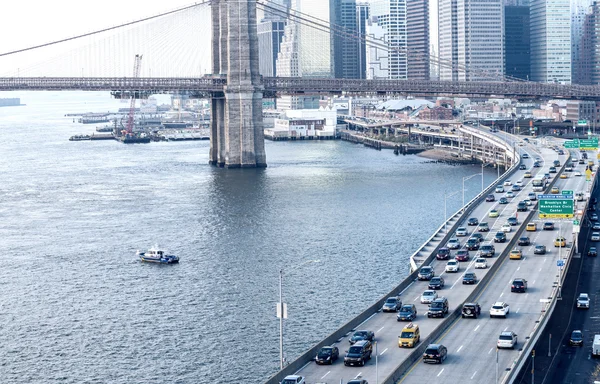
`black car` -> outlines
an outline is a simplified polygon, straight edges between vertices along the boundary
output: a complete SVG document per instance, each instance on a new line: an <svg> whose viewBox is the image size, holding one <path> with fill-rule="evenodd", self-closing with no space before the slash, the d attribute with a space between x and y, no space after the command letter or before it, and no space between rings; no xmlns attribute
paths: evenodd
<svg viewBox="0 0 600 384"><path fill-rule="evenodd" d="M539 161L535 161L533 164L533 167L537 167L536 168L541 166L540 162Z"/></svg>
<svg viewBox="0 0 600 384"><path fill-rule="evenodd" d="M520 212L524 212L528 210L527 205L525 202L519 202L517 206L517 211Z"/></svg>
<svg viewBox="0 0 600 384"><path fill-rule="evenodd" d="M325 346L320 349L316 357L315 362L318 364L333 364L333 362L339 358L339 349L334 346Z"/></svg>
<svg viewBox="0 0 600 384"><path fill-rule="evenodd" d="M477 282L477 277L475 273L473 272L466 272L463 277L462 284L476 284Z"/></svg>
<svg viewBox="0 0 600 384"><path fill-rule="evenodd" d="M492 194L490 194L486 196L485 201L488 202L494 202L495 200L495 196Z"/></svg>
<svg viewBox="0 0 600 384"><path fill-rule="evenodd" d="M474 238L478 240L478 242L483 242L484 238L482 234L478 232L476 232L471 235L471 238Z"/></svg>
<svg viewBox="0 0 600 384"><path fill-rule="evenodd" d="M527 280L526 280L522 278L517 278L513 280L511 287L511 292L519 292L523 293L526 292L527 288Z"/></svg>
<svg viewBox="0 0 600 384"><path fill-rule="evenodd" d="M597 251L596 247L590 247L588 251L588 256L595 257L597 256Z"/></svg>
<svg viewBox="0 0 600 384"><path fill-rule="evenodd" d="M371 359L372 349L372 345L371 341L367 340L360 340L350 347L344 358L344 365L357 365L364 366L367 360Z"/></svg>
<svg viewBox="0 0 600 384"><path fill-rule="evenodd" d="M371 341L371 343L374 339L374 333L373 331L363 330L359 330L354 332L354 333L349 339L350 344L354 344L359 341L366 340Z"/></svg>
<svg viewBox="0 0 600 384"><path fill-rule="evenodd" d="M436 317L443 317L447 314L449 309L448 304L448 300L444 297L438 297L429 305L429 309L427 313L427 318Z"/></svg>
<svg viewBox="0 0 600 384"><path fill-rule="evenodd" d="M423 362L428 363L442 363L447 357L447 348L440 344L429 344L426 349L423 355Z"/></svg>
<svg viewBox="0 0 600 384"><path fill-rule="evenodd" d="M441 277L433 277L429 282L428 287L429 289L433 289L435 290L443 288L445 283L443 278Z"/></svg>
<svg viewBox="0 0 600 384"><path fill-rule="evenodd" d="M572 331L571 336L569 340L569 344L573 346L583 346L583 335L581 330L576 330Z"/></svg>
<svg viewBox="0 0 600 384"><path fill-rule="evenodd" d="M557 173L556 168L554 167L550 167L548 172L551 173Z"/></svg>
<svg viewBox="0 0 600 384"><path fill-rule="evenodd" d="M443 247L439 249L436 255L436 259L441 260L445 260L450 259L451 255L451 253L449 249L445 247Z"/></svg>
<svg viewBox="0 0 600 384"><path fill-rule="evenodd" d="M521 170L525 170L526 168L525 164L520 164L519 169Z"/></svg>
<svg viewBox="0 0 600 384"><path fill-rule="evenodd" d="M480 246L479 242L480 241L476 238L470 237L466 243L466 246L467 250L478 250Z"/></svg>
<svg viewBox="0 0 600 384"><path fill-rule="evenodd" d="M480 247L480 253L479 253L481 257L491 257L495 256L495 248L493 244L485 244Z"/></svg>
<svg viewBox="0 0 600 384"><path fill-rule="evenodd" d="M500 198L498 203L501 204L508 204L509 202L507 198L505 197L501 197L503 198Z"/></svg>
<svg viewBox="0 0 600 384"><path fill-rule="evenodd" d="M551 222L545 222L543 225L543 230L554 230L554 224Z"/></svg>
<svg viewBox="0 0 600 384"><path fill-rule="evenodd" d="M479 224L479 222L477 218L476 218L473 217L468 219L467 224L469 226L475 226Z"/></svg>
<svg viewBox="0 0 600 384"><path fill-rule="evenodd" d="M507 221L508 224L512 226L515 226L519 224L518 219L515 217L509 217Z"/></svg>
<svg viewBox="0 0 600 384"><path fill-rule="evenodd" d="M517 244L520 246L526 246L530 245L530 238L526 236L523 236L519 238Z"/></svg>
<svg viewBox="0 0 600 384"><path fill-rule="evenodd" d="M388 297L384 303L382 307L382 311L385 312L395 312L399 310L402 305L402 304L401 300L397 297Z"/></svg>
<svg viewBox="0 0 600 384"><path fill-rule="evenodd" d="M481 308L479 304L477 303L464 303L462 309L462 315L461 313L462 318L471 317L477 318L481 313Z"/></svg>
<svg viewBox="0 0 600 384"><path fill-rule="evenodd" d="M418 280L430 280L435 274L434 269L430 266L422 266L418 274Z"/></svg>
<svg viewBox="0 0 600 384"><path fill-rule="evenodd" d="M500 231L498 232L497 232L494 238L494 242L498 243L502 243L506 242L506 235L504 232Z"/></svg>
<svg viewBox="0 0 600 384"><path fill-rule="evenodd" d="M404 304L398 313L397 317L397 321L413 321L417 316L417 310L415 305L413 304Z"/></svg>
<svg viewBox="0 0 600 384"><path fill-rule="evenodd" d="M346 383L347 384L368 384L367 380L361 379L357 379L355 380L351 380Z"/></svg>

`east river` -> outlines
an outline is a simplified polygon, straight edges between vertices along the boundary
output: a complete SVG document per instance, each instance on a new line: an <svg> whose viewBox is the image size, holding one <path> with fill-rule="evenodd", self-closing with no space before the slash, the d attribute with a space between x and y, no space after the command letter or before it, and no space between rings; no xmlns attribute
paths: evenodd
<svg viewBox="0 0 600 384"><path fill-rule="evenodd" d="M19 97L28 106L0 108L0 251L2 256L0 306L0 383L262 383L279 368L279 324L276 313L280 267L284 269L283 296L290 310L285 325L284 351L290 361L388 292L408 273L408 258L444 220L444 194L462 190L463 177L480 172L480 166L451 166L415 156L396 156L390 151L379 151L340 141L266 142L268 169L228 170L208 166L208 141L172 142L126 145L114 141L68 142L70 135L92 133L95 126L76 123L65 113L106 111L126 107L105 93L40 92L36 93L3 93L0 97ZM136 249L146 249L157 243L181 257L181 264L171 266L142 264L135 256ZM465 182L467 200L481 191L481 177L474 177ZM447 200L449 214L462 206L462 192ZM496 170L485 169L485 185L495 180ZM320 261L296 267L308 260Z"/></svg>

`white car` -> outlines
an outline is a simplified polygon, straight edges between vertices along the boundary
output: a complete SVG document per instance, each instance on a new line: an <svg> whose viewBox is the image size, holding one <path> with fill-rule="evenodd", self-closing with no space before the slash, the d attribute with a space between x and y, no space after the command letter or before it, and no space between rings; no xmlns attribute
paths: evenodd
<svg viewBox="0 0 600 384"><path fill-rule="evenodd" d="M509 305L507 303L503 302L495 302L490 309L490 318L500 316L498 317L502 317L506 318L510 311Z"/></svg>
<svg viewBox="0 0 600 384"><path fill-rule="evenodd" d="M475 268L478 269L483 269L487 268L487 262L485 258L477 258L475 261Z"/></svg>
<svg viewBox="0 0 600 384"><path fill-rule="evenodd" d="M513 183L509 180L505 180L507 181L504 181L504 186L511 186L512 184Z"/></svg>
<svg viewBox="0 0 600 384"><path fill-rule="evenodd" d="M420 302L424 304L429 304L438 297L437 292L434 290L427 290L425 291L424 291L421 297Z"/></svg>
<svg viewBox="0 0 600 384"><path fill-rule="evenodd" d="M505 191L502 185L498 185L495 190L496 193L503 193Z"/></svg>
<svg viewBox="0 0 600 384"><path fill-rule="evenodd" d="M528 199L526 199L521 202L523 202L528 206L529 206L533 205L532 201Z"/></svg>
<svg viewBox="0 0 600 384"><path fill-rule="evenodd" d="M500 229L503 232L507 232L505 233L511 232L512 228L510 224L506 223L507 224L503 224Z"/></svg>
<svg viewBox="0 0 600 384"><path fill-rule="evenodd" d="M505 197L510 198L514 198L515 196L515 194L511 191L509 191L507 192Z"/></svg>
<svg viewBox="0 0 600 384"><path fill-rule="evenodd" d="M600 241L600 233L598 232L593 232L591 235L591 241Z"/></svg>
<svg viewBox="0 0 600 384"><path fill-rule="evenodd" d="M459 249L461 244L460 245L460 241L456 238L454 237L450 239L447 244L447 248L452 249Z"/></svg>
<svg viewBox="0 0 600 384"><path fill-rule="evenodd" d="M466 236L468 235L468 231L467 228L463 227L459 227L456 232L456 235L457 237Z"/></svg>
<svg viewBox="0 0 600 384"><path fill-rule="evenodd" d="M517 340L517 336L514 332L510 331L503 331L500 335L498 340L497 343L497 347L500 348L509 348L514 349L518 341Z"/></svg>
<svg viewBox="0 0 600 384"><path fill-rule="evenodd" d="M518 180L516 183L516 185L522 186L523 185L523 181L522 180Z"/></svg>
<svg viewBox="0 0 600 384"><path fill-rule="evenodd" d="M584 308L589 309L590 304L589 295L586 293L580 293L579 297L577 298L577 302L576 304L577 308Z"/></svg>
<svg viewBox="0 0 600 384"><path fill-rule="evenodd" d="M281 383L282 384L305 384L305 378L301 376L293 375L289 375L285 377Z"/></svg>
<svg viewBox="0 0 600 384"><path fill-rule="evenodd" d="M445 269L446 272L458 272L460 268L460 265L458 261L453 259L448 261L446 266Z"/></svg>
<svg viewBox="0 0 600 384"><path fill-rule="evenodd" d="M580 171L576 171L574 174L574 176L582 176L581 172Z"/></svg>

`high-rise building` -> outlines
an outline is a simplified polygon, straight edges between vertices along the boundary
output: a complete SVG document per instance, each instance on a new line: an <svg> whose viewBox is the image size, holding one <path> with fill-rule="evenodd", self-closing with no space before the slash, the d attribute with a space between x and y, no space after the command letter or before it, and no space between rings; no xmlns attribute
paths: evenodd
<svg viewBox="0 0 600 384"><path fill-rule="evenodd" d="M429 18L429 27L428 29L429 35L428 39L429 43L429 58L430 74L429 76L431 80L439 80L440 76L439 53L439 0L430 0L428 12Z"/></svg>
<svg viewBox="0 0 600 384"><path fill-rule="evenodd" d="M333 8L336 15L333 21L336 25L343 33L343 35L334 35L334 76L337 78L356 79L360 78L359 49L359 45L357 41L358 25L356 0L335 0Z"/></svg>
<svg viewBox="0 0 600 384"><path fill-rule="evenodd" d="M454 81L458 81L458 47L457 12L457 0L438 0L438 16L439 26L438 30L439 38L438 44L439 50L439 74L440 80Z"/></svg>
<svg viewBox="0 0 600 384"><path fill-rule="evenodd" d="M507 76L528 80L530 76L530 35L529 6L514 6L505 6L505 39L504 43L505 47L505 72Z"/></svg>
<svg viewBox="0 0 600 384"><path fill-rule="evenodd" d="M530 15L531 61L531 80L541 82L553 82L567 84L571 84L571 13L569 0L531 0Z"/></svg>
<svg viewBox="0 0 600 384"><path fill-rule="evenodd" d="M367 67L366 64L366 45L365 40L367 32L366 28L370 13L370 3L357 3L356 7L357 25L357 35L361 38L358 42L358 58L359 74L359 78L364 79L366 78Z"/></svg>
<svg viewBox="0 0 600 384"><path fill-rule="evenodd" d="M376 45L367 43L367 78L372 79L382 78L393 79L408 79L407 51L406 0L376 0L371 3L370 17L367 26L368 36L370 40L377 42Z"/></svg>
<svg viewBox="0 0 600 384"><path fill-rule="evenodd" d="M584 26L587 12L592 4L592 0L572 0L571 3L571 80L573 84L584 84L587 73L582 72L582 65L580 61L583 55L582 49L584 34Z"/></svg>
<svg viewBox="0 0 600 384"><path fill-rule="evenodd" d="M407 44L408 53L407 69L407 79L429 80L430 76L429 49L429 0L407 0L406 5Z"/></svg>
<svg viewBox="0 0 600 384"><path fill-rule="evenodd" d="M257 24L257 31L259 55L259 73L264 76L273 77L277 76L276 67L276 62L280 49L280 45L283 39L285 23L284 21L264 21Z"/></svg>
<svg viewBox="0 0 600 384"><path fill-rule="evenodd" d="M582 31L581 44L581 48L579 52L578 63L578 76L579 84L590 85L600 85L600 2L594 1L588 9L585 16Z"/></svg>

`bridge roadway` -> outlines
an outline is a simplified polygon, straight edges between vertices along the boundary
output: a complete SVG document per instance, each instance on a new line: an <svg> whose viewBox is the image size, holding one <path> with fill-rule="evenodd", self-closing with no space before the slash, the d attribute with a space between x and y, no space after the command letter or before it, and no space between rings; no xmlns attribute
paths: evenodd
<svg viewBox="0 0 600 384"><path fill-rule="evenodd" d="M406 323L396 321L396 313L386 313L378 312L355 329L374 330L377 343L377 365L375 356L362 367L346 367L343 363L343 356L350 345L346 337L335 344L340 350L340 359L332 365L320 366L313 362L308 363L296 373L306 377L306 383L337 383L346 381L360 376L371 383L377 383L376 374L380 380L390 375L413 350L398 347L397 338ZM489 223L491 230L484 234L486 242L492 240L494 235L510 216L515 215L517 203L525 198L531 190L529 179L522 179L527 186L505 205L499 205L497 200L501 196L497 194L496 202L484 202L477 207L470 216ZM430 264L434 267L436 276L444 277L446 286L438 293L448 299L451 312L461 304L472 292L474 286L462 285L462 276L466 269L472 270L474 252L471 252L471 261L462 263L460 273L450 274L444 272L446 261L434 261ZM426 337L441 323L442 319L428 319L425 314L428 308L427 304L421 304L419 299L423 291L427 289L427 281L414 281L401 295L403 303L414 303L417 307L418 315L415 321L420 327L422 340ZM543 147L540 154L535 147L517 147L530 154L531 159L521 159L534 174L547 172L549 167L548 162L557 159L556 152ZM506 248L508 243L495 243L496 257L487 259L489 264L493 263ZM543 167L532 168L535 156L541 156L544 162ZM500 213L499 218L488 218L490 209L497 209ZM514 181L521 179L525 170L515 172L512 177ZM476 271L479 280L483 278L489 269L480 269ZM471 233L477 228L464 223ZM568 156L560 156L561 164L566 160ZM434 371L426 372L428 381ZM514 235L514 231L507 235L509 241ZM507 284L508 278L502 279L503 284ZM496 334L490 342L495 344ZM466 242L467 237L462 237L462 243ZM547 264L552 264L549 256ZM571 183L574 178L566 180ZM535 276L531 281L536 280Z"/></svg>
<svg viewBox="0 0 600 384"><path fill-rule="evenodd" d="M503 382L527 341L526 337L531 334L542 313L543 304L539 300L550 298L559 273L556 261L560 258L565 258L573 245L572 220L564 220L537 219L532 221L538 222L538 230L534 232L522 232L531 238L532 245L518 248L522 249L524 258L520 260L503 259L503 264L478 298L482 311L482 316L477 319L457 319L447 332L435 341L446 346L448 350L448 359L442 365L429 365L417 360L400 382L404 384L423 382L423 378L427 377L427 384L470 381L481 383ZM567 172L570 178L557 180L556 186L561 190L588 191L585 176L578 177L572 172ZM496 344L498 337L502 331L514 331L518 336L518 343L515 350L496 350ZM506 319L489 318L489 309L496 301L503 301L510 305L510 313ZM511 284L514 278L524 278L528 280L528 293L511 293ZM553 244L555 238L559 233L559 222L561 234L568 240L567 248L559 251ZM536 244L544 244L548 251L546 255L534 255L533 251ZM554 231L544 231L539 228L546 221L554 221L556 226ZM584 175L585 165L577 165L573 171L579 171ZM578 209L584 208L585 202L579 202ZM552 153L549 153L546 159L552 159ZM561 165L565 159L564 155L561 159Z"/></svg>

